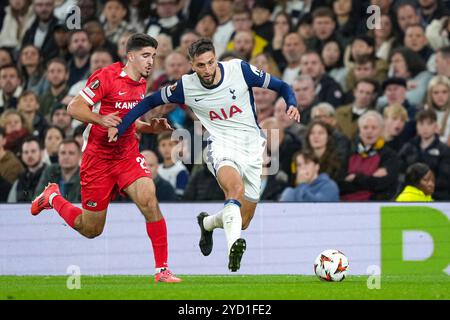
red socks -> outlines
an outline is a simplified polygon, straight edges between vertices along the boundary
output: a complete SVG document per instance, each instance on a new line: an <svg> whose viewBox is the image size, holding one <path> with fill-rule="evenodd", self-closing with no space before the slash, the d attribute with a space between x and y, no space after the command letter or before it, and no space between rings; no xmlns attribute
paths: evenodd
<svg viewBox="0 0 450 320"><path fill-rule="evenodd" d="M68 201L61 196L62 195L58 195L53 198L52 203L53 207L66 222L70 227L74 228L75 220L78 216L82 214L82 209L79 208L73 205Z"/></svg>
<svg viewBox="0 0 450 320"><path fill-rule="evenodd" d="M151 241L154 253L155 264L155 268L167 268L168 264L167 265L168 250L167 235L167 231L166 224L164 218L160 220L155 222L147 222L146 225L147 233Z"/></svg>

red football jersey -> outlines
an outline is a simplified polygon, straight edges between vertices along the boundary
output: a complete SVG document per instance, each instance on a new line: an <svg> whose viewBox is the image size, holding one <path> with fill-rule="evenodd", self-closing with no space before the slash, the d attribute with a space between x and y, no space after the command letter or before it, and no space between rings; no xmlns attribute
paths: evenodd
<svg viewBox="0 0 450 320"><path fill-rule="evenodd" d="M86 87L80 91L80 95L91 105L91 110L102 115L113 113L119 111L118 116L122 117L127 113L144 98L146 89L146 80L142 77L139 82L132 79L123 71L124 64L118 62L96 71L89 77ZM138 140L135 133L136 129L134 124L115 142L109 143L107 134L108 130L99 125L89 123L83 134L84 141L82 150L86 153L94 154L99 157L109 159L116 159L121 158L132 152L138 152Z"/></svg>

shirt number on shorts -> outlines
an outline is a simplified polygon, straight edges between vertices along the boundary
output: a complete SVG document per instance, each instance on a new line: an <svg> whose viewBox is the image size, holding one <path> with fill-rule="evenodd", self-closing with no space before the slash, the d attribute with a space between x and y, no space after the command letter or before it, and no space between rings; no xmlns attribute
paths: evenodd
<svg viewBox="0 0 450 320"><path fill-rule="evenodd" d="M146 164L145 158L143 157L138 157L137 156L136 161L139 163L141 167L146 173L150 173L150 172Z"/></svg>

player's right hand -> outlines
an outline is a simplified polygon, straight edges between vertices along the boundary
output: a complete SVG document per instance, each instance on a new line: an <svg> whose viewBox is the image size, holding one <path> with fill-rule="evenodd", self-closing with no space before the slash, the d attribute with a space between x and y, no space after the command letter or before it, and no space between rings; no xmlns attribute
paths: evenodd
<svg viewBox="0 0 450 320"><path fill-rule="evenodd" d="M109 128L108 129L108 142L116 142L118 138L118 129L115 127L111 127Z"/></svg>
<svg viewBox="0 0 450 320"><path fill-rule="evenodd" d="M99 123L102 127L107 128L115 127L119 125L122 121L122 119L118 116L119 112L120 111L116 111L116 112L101 116Z"/></svg>

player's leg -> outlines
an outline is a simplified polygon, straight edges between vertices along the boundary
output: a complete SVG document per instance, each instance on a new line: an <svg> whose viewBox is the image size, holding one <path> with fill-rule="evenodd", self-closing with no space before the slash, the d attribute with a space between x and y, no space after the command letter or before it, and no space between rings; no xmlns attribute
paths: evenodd
<svg viewBox="0 0 450 320"><path fill-rule="evenodd" d="M33 215L39 214L42 210L47 209L54 208L67 224L84 236L88 238L94 238L101 234L105 225L106 215L106 208L99 211L91 211L77 207L65 199L60 193L58 185L55 183L50 183L44 190L32 203L31 211Z"/></svg>
<svg viewBox="0 0 450 320"><path fill-rule="evenodd" d="M123 189L138 207L141 212L144 216L146 221L146 230L152 244L154 254L155 266L155 282L180 282L181 280L173 275L168 268L168 252L167 229L165 220L161 213L156 196L155 187L153 180L147 176L141 176Z"/></svg>
<svg viewBox="0 0 450 320"><path fill-rule="evenodd" d="M241 212L242 218L242 230L246 230L248 227L254 215L257 206L257 202L251 201L248 200L244 198L242 202Z"/></svg>

